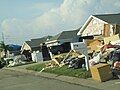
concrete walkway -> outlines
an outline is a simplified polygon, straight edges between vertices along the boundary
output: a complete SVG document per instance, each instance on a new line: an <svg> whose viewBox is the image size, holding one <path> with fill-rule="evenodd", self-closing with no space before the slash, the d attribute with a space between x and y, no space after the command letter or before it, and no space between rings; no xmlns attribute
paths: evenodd
<svg viewBox="0 0 120 90"><path fill-rule="evenodd" d="M59 80L65 82L67 82L73 84L85 86L99 89L106 90L119 90L120 88L120 79L105 81L107 82L102 82L102 83L92 80L91 78L87 79L83 79L74 77L64 76L63 75L59 76L55 74L46 73L42 72L38 72L29 70L26 70L26 66L27 67L34 65L41 64L39 63L32 63L34 64L30 64L21 66L6 68L7 67L3 68L6 69L13 70L25 73L28 73L32 75L43 77L52 79Z"/></svg>

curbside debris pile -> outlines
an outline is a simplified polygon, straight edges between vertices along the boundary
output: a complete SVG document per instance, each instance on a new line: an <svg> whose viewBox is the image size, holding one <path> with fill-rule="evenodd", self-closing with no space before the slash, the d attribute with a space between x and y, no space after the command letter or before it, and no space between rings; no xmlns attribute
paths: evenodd
<svg viewBox="0 0 120 90"><path fill-rule="evenodd" d="M73 50L71 50L64 58L62 55L58 55L58 56L53 58L50 63L46 64L46 67L39 72L41 72L46 69L48 68L57 67L61 67L65 65L68 65L68 68L79 69L79 68L83 68L84 67L85 69L85 63L83 54L82 57L80 53Z"/></svg>
<svg viewBox="0 0 120 90"><path fill-rule="evenodd" d="M6 62L6 66L9 67L18 66L19 65L23 65L29 63L27 61L27 57L26 59L25 55L17 55L11 58L4 58L5 62Z"/></svg>
<svg viewBox="0 0 120 90"><path fill-rule="evenodd" d="M89 60L90 69L92 74L92 76L95 81L97 79L94 79L94 74L92 73L95 73L95 71L93 72L92 68L96 66L96 68L99 68L95 65L100 65L98 64L102 63L106 64L110 66L109 68L111 69L107 70L109 69L105 70L107 69L102 69L99 71L98 69L100 77L107 77L111 76L111 77L105 80L99 80L97 81L102 81L100 82L108 80L113 77L114 78L119 78L120 74L119 75L120 69L120 40L118 35L116 35L109 37L105 37L104 40L105 43L102 45L97 47L102 47L100 48L95 50L93 53L92 59ZM103 68L105 67L101 65L101 66L98 67ZM108 71L110 72L108 74L104 74ZM112 73L113 75L113 76L109 74ZM101 74L101 70L102 70L102 76Z"/></svg>
<svg viewBox="0 0 120 90"><path fill-rule="evenodd" d="M98 40L98 41L102 42L96 45L95 44L97 43L94 43L97 39L90 43L88 47L89 47L91 51L90 52L89 54L88 52L89 58L89 64L90 68L89 68L91 72L92 76L93 79L101 82L106 81L112 78L119 78L120 74L119 75L120 69L120 40L118 35L113 35L115 36L107 37L103 38L103 40ZM50 63L46 64L46 67L41 70L41 72L47 68L50 68L58 66L61 67L65 65L68 65L68 68L78 69L81 68L86 69L85 66L86 62L85 64L85 55L84 55L79 52L75 50L71 50L66 56L58 55L58 56L53 58ZM115 37L115 41L114 39ZM113 39L110 39L111 38Z"/></svg>

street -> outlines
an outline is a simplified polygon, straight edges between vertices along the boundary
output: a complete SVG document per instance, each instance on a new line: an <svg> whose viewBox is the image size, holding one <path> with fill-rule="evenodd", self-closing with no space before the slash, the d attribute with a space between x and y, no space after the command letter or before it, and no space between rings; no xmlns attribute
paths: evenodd
<svg viewBox="0 0 120 90"><path fill-rule="evenodd" d="M88 87L77 85L72 84L64 82L57 80L45 78L32 75L19 72L17 72L9 70L0 69L0 90L96 90L96 89L89 87Z"/></svg>

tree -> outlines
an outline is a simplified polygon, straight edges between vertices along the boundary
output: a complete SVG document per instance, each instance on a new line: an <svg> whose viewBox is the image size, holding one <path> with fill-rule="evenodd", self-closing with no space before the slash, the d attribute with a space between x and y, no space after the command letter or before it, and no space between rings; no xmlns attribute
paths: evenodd
<svg viewBox="0 0 120 90"><path fill-rule="evenodd" d="M5 44L2 40L0 43L0 51L4 51L5 53L5 58L7 53L8 48L7 44L6 46Z"/></svg>

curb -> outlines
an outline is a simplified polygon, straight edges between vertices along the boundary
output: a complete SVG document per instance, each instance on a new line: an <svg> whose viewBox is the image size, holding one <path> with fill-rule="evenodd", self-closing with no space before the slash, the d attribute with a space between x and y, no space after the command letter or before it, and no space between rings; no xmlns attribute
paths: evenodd
<svg viewBox="0 0 120 90"><path fill-rule="evenodd" d="M76 85L81 85L79 86L91 88L97 90L119 90L120 86L120 79L115 79L104 82L100 83L102 82L100 82L92 80L92 78L85 79L73 77L60 75L52 74L53 73L39 72L25 69L27 68L27 67L39 64L41 64L41 61L40 63L36 63L19 66L13 67L4 67L3 69L14 71L23 73L28 75L32 75L48 79L52 79L57 80L68 83Z"/></svg>
<svg viewBox="0 0 120 90"><path fill-rule="evenodd" d="M98 82L96 82L90 79L83 79L74 77L59 75L61 76L54 74L42 72L38 72L30 70L26 70L24 66L24 68L12 67L9 68L5 67L6 68L2 68L5 69L14 71L21 72L27 74L28 74L41 77L51 79L58 80L64 82L66 82L72 84L79 85L84 87L93 88L99 90L97 89L101 89L101 88L96 86L96 84L101 84Z"/></svg>

